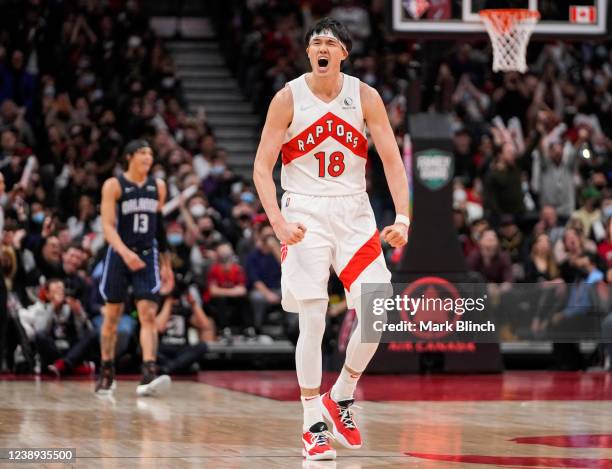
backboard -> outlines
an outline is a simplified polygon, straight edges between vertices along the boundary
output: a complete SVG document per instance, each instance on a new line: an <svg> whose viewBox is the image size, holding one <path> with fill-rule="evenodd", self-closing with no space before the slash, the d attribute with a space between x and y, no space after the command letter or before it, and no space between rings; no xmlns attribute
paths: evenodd
<svg viewBox="0 0 612 469"><path fill-rule="evenodd" d="M541 18L534 32L534 37L559 38L602 36L606 34L609 10L608 0L391 0L391 25L393 32L415 35L432 35L439 36L468 35L486 33L478 13L481 9L496 8L522 8L540 11Z"/></svg>

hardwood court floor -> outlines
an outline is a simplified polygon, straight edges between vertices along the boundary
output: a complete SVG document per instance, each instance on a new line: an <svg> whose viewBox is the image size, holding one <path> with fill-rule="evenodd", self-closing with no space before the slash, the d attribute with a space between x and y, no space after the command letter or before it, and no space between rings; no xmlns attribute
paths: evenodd
<svg viewBox="0 0 612 469"><path fill-rule="evenodd" d="M365 447L354 451L339 449L337 461L304 464L300 452L301 405L296 401L280 400L274 393L295 378L292 372L209 372L200 374L200 381L175 381L170 394L162 399L136 398L135 391L136 382L120 378L114 400L95 397L92 381L0 380L0 447L71 447L77 450L77 467L91 468L188 467L232 468L244 467L285 468L484 468L493 467L516 468L612 468L612 373L561 374L562 379L551 379L552 373L504 374L496 377L437 377L433 380L416 376L389 376L364 379L360 391L362 398L356 411L364 435ZM398 389L404 389L403 400L367 400L369 387L381 388L379 396L389 389L390 399L399 398ZM552 395L542 391L542 381L557 387ZM440 389L455 389L457 394L435 393ZM538 396L524 391L529 388L540 389ZM473 389L469 396L460 390L465 387ZM242 388L240 393L227 387ZM495 380L495 392L490 389Z"/></svg>

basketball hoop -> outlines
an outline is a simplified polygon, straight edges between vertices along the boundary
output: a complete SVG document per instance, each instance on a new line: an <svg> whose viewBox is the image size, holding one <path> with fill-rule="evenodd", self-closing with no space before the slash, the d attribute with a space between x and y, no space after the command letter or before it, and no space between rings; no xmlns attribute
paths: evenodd
<svg viewBox="0 0 612 469"><path fill-rule="evenodd" d="M527 46L531 35L540 17L539 11L524 9L487 9L479 11L479 14L485 25L493 46L493 71L518 71L522 73L527 71L526 56Z"/></svg>

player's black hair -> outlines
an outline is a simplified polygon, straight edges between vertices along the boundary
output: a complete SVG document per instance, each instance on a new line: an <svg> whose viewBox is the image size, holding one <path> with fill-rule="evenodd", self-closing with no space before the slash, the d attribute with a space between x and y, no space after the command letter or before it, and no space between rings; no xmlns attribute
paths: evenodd
<svg viewBox="0 0 612 469"><path fill-rule="evenodd" d="M141 139L131 140L125 147L124 150L124 155L126 158L142 148L152 148L148 141Z"/></svg>
<svg viewBox="0 0 612 469"><path fill-rule="evenodd" d="M331 31L344 45L349 53L352 48L352 40L349 32L345 26L341 22L329 17L325 17L320 20L309 29L304 38L306 48L308 48L311 37L327 30Z"/></svg>

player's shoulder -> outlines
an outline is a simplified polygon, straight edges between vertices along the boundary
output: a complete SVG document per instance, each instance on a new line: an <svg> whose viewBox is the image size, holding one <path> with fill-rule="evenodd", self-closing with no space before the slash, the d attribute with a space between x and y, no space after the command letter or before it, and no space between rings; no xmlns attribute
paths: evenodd
<svg viewBox="0 0 612 469"><path fill-rule="evenodd" d="M280 107L283 106L293 106L293 92L288 82L282 89L277 92L273 98L272 102Z"/></svg>
<svg viewBox="0 0 612 469"><path fill-rule="evenodd" d="M384 105L381 97L378 91L374 88L366 83L360 81L360 99L363 112L365 118L366 118L373 113L377 112L381 112L381 109L384 110Z"/></svg>
<svg viewBox="0 0 612 469"><path fill-rule="evenodd" d="M290 87L288 84L275 94L270 104L268 113L269 117L272 117L274 122L279 125L287 125L293 120L293 95Z"/></svg>
<svg viewBox="0 0 612 469"><path fill-rule="evenodd" d="M109 196L119 197L121 193L121 184L118 177L113 176L105 180L102 186L102 197Z"/></svg>
<svg viewBox="0 0 612 469"><path fill-rule="evenodd" d="M367 102L371 102L374 100L380 99L380 96L377 90L363 81L359 80L359 86L360 96L362 103Z"/></svg>

